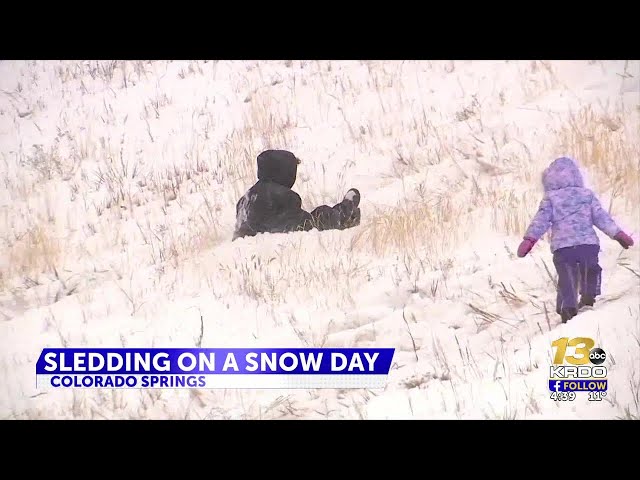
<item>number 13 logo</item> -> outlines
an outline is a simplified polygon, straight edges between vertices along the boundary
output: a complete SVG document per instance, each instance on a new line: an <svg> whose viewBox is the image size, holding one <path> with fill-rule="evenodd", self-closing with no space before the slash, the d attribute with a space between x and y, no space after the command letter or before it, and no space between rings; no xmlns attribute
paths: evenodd
<svg viewBox="0 0 640 480"><path fill-rule="evenodd" d="M563 364L565 359L569 364L576 365L584 365L590 363L589 354L595 343L593 339L586 337L575 337L570 339L567 337L562 337L552 342L552 347L556 347L556 351L553 363L556 364ZM575 347L575 353L571 356L567 356L566 353L567 347Z"/></svg>

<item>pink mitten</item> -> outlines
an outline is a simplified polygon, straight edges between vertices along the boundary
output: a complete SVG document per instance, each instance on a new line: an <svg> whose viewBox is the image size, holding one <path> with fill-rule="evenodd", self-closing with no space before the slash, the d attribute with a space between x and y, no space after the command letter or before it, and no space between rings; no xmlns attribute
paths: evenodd
<svg viewBox="0 0 640 480"><path fill-rule="evenodd" d="M624 249L628 249L629 247L634 245L634 242L632 238L628 235L622 231L620 231L613 237Z"/></svg>
<svg viewBox="0 0 640 480"><path fill-rule="evenodd" d="M520 244L518 248L517 255L521 258L527 255L531 250L535 244L536 240L529 238L525 238Z"/></svg>

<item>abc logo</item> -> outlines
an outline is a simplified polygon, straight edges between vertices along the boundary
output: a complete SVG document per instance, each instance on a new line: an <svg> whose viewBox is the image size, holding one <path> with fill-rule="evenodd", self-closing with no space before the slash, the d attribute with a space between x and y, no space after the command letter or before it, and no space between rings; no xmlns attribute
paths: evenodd
<svg viewBox="0 0 640 480"><path fill-rule="evenodd" d="M599 365L603 363L606 359L607 356L605 352L600 348L594 348L590 351L589 355L589 359L591 363L595 365Z"/></svg>

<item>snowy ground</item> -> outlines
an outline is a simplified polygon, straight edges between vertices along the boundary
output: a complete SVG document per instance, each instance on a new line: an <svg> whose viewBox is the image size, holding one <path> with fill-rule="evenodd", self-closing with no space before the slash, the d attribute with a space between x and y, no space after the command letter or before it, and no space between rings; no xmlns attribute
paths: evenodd
<svg viewBox="0 0 640 480"><path fill-rule="evenodd" d="M554 310L554 272L546 240L523 260L514 251L541 197L541 170L558 155L574 155L584 167L590 183L624 229L638 241L640 193L639 166L640 62L457 61L453 62L304 61L254 62L0 62L0 418L367 418L640 418L640 261L638 245L626 251L602 236L603 295L595 307L562 326ZM397 351L385 391L342 390L215 390L51 391L43 394L35 389L35 362L43 346L190 346L199 340L201 315L204 322L203 347L300 346L395 347ZM266 235L230 242L236 200L255 180L255 157L264 148L288 148L303 159L295 187L306 208L339 201L350 186L362 190L363 225L348 231ZM569 404L550 400L547 383L552 341L561 336L592 336L609 355L609 395L603 402L589 403L584 396Z"/></svg>

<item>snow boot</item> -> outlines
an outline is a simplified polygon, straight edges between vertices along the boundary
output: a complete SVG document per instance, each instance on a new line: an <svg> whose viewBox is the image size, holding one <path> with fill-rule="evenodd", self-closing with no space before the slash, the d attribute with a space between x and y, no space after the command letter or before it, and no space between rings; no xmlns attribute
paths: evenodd
<svg viewBox="0 0 640 480"><path fill-rule="evenodd" d="M589 295L582 295L580 300L579 302L578 309L580 309L586 306L591 307L593 307L595 303L595 298Z"/></svg>
<svg viewBox="0 0 640 480"><path fill-rule="evenodd" d="M350 188L343 198L343 203L347 204L352 202L352 212L342 223L342 228L350 228L356 226L360 224L361 216L361 212L359 208L358 209L361 198L360 192L354 188Z"/></svg>
<svg viewBox="0 0 640 480"><path fill-rule="evenodd" d="M561 311L560 316L561 314L562 323L568 323L566 322L577 315L577 308L563 308Z"/></svg>
<svg viewBox="0 0 640 480"><path fill-rule="evenodd" d="M360 201L361 197L360 193L357 189L351 187L345 195L343 199L352 201L354 205L354 209L358 208Z"/></svg>

